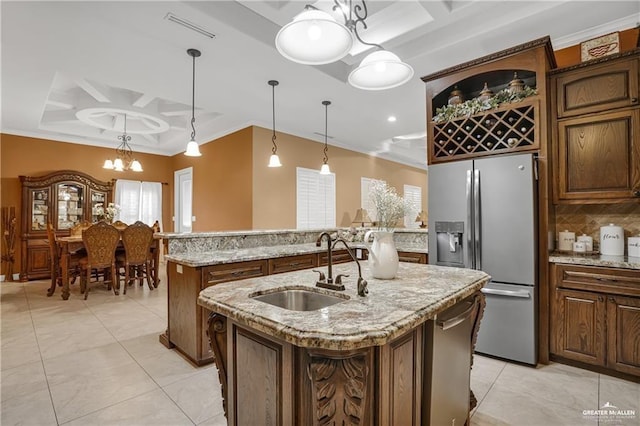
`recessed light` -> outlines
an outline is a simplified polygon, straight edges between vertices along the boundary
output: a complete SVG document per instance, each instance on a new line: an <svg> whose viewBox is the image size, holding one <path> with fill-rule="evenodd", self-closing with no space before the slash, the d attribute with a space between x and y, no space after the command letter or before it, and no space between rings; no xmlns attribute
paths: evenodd
<svg viewBox="0 0 640 426"><path fill-rule="evenodd" d="M394 116L392 115L388 117L387 120L389 122L396 122L397 118Z"/></svg>

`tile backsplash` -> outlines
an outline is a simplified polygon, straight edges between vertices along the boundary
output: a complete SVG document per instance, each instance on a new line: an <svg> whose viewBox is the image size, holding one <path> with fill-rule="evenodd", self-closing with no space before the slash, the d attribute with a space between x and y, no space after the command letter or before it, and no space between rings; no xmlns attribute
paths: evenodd
<svg viewBox="0 0 640 426"><path fill-rule="evenodd" d="M556 212L555 239L557 245L558 233L565 230L576 233L576 237L585 234L593 238L595 251L599 249L600 227L605 226L612 223L623 227L625 235L625 252L626 250L626 238L640 235L640 204L604 204L602 205L556 205Z"/></svg>

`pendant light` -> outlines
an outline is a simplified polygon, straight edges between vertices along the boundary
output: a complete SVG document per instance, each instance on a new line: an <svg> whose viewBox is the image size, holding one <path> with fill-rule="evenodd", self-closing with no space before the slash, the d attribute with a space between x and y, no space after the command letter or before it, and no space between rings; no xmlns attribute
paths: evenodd
<svg viewBox="0 0 640 426"><path fill-rule="evenodd" d="M272 149L272 154L270 157L268 166L273 168L282 166L278 155L277 154L276 136L275 129L275 87L280 83L275 80L269 80L268 83L272 88L272 114L273 120Z"/></svg>
<svg viewBox="0 0 640 426"><path fill-rule="evenodd" d="M328 163L328 157L327 153L328 151L327 136L328 128L328 107L331 103L330 101L326 100L321 103L325 106L325 128L324 137L325 141L324 146L324 156L323 163L320 170L320 174L327 175L331 174L331 172Z"/></svg>
<svg viewBox="0 0 640 426"><path fill-rule="evenodd" d="M195 59L201 56L201 52L196 49L187 49L187 54L193 58L192 89L192 111L191 126L192 128L191 139L188 143L184 155L193 157L197 157L201 156L198 144L195 140L195 133L196 135L195 126Z"/></svg>
<svg viewBox="0 0 640 426"><path fill-rule="evenodd" d="M365 0L360 0L359 4L351 0L333 0L333 10L342 12L344 24L339 23L328 13L309 5L288 24L281 28L276 37L275 43L277 49L284 57L297 63L315 65L331 63L341 59L349 53L355 38L362 44L376 48L376 50L365 57L360 64L348 76L349 83L356 88L367 90L382 90L396 87L405 83L413 77L414 72L411 66L401 61L398 56L384 49L381 45L364 41L358 32L358 24L361 24L363 29L367 29L366 21L368 12Z"/></svg>

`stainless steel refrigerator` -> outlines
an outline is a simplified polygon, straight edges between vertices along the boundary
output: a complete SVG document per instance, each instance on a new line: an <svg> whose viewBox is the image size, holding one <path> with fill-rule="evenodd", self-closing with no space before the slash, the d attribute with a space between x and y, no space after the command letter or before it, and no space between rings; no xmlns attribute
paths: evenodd
<svg viewBox="0 0 640 426"><path fill-rule="evenodd" d="M428 166L429 264L463 267L482 270L492 276L491 280L483 290L487 302L478 337L476 352L534 365L537 361L537 266L536 163L532 154L519 154L432 165Z"/></svg>

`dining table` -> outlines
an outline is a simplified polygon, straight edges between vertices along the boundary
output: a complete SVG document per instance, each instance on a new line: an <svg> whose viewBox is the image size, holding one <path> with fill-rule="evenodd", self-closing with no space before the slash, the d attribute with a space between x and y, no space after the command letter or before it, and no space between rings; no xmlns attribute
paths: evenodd
<svg viewBox="0 0 640 426"><path fill-rule="evenodd" d="M58 245L60 256L60 263L62 286L62 298L67 301L70 295L69 282L69 263L71 255L84 248L82 235L71 235L64 237L58 237L56 241ZM157 270L159 263L161 236L154 234L152 249L152 270L152 278L154 287L157 287L159 283L158 271ZM121 238L122 236L122 229L119 229Z"/></svg>

